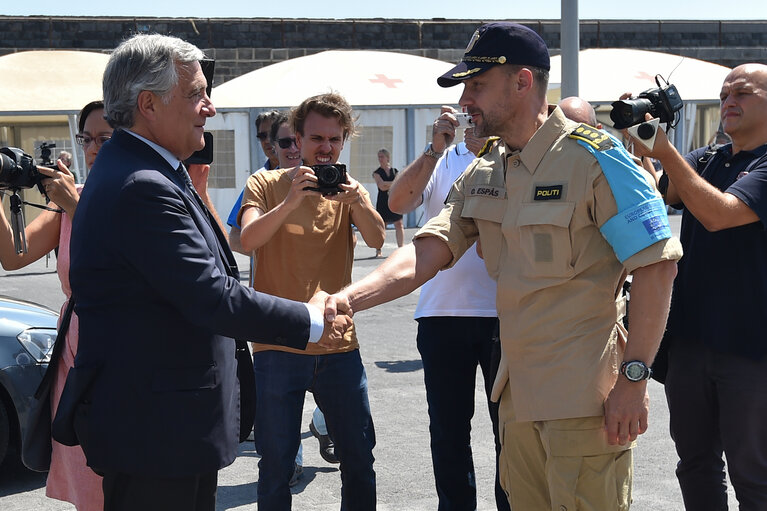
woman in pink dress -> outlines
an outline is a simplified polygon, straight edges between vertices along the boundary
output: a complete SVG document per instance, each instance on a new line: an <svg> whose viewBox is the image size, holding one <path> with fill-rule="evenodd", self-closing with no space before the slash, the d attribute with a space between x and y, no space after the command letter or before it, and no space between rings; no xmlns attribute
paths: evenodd
<svg viewBox="0 0 767 511"><path fill-rule="evenodd" d="M14 247L11 226L0 207L0 262L5 270L23 268L58 247L57 270L63 291L68 300L62 305L62 315L71 296L69 281L69 245L73 216L77 206L81 187L76 185L74 177L66 166L58 159L58 171L38 166L40 173L48 176L41 181L51 202L49 206L64 212L43 210L25 229L28 251L24 254L17 254ZM73 503L78 511L99 511L103 509L102 478L87 467L85 457L80 447L67 447L53 440L51 462L46 489L46 496ZM77 143L83 146L87 167L91 167L102 144L110 138L113 130L103 118L103 102L95 101L85 106L79 116ZM52 417L54 416L69 369L73 366L78 343L78 317L73 313L51 392Z"/></svg>

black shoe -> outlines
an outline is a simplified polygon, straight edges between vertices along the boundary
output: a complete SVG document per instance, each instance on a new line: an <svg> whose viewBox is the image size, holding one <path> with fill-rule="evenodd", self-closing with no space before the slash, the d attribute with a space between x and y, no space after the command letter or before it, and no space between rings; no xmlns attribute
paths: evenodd
<svg viewBox="0 0 767 511"><path fill-rule="evenodd" d="M293 473L289 482L289 487L294 487L303 476L303 467L294 462L294 469Z"/></svg>
<svg viewBox="0 0 767 511"><path fill-rule="evenodd" d="M334 443L329 435L321 435L317 430L312 421L309 426L309 428L314 437L318 439L320 448L319 451L322 458L327 462L333 464L337 464L341 462L336 456L334 450Z"/></svg>

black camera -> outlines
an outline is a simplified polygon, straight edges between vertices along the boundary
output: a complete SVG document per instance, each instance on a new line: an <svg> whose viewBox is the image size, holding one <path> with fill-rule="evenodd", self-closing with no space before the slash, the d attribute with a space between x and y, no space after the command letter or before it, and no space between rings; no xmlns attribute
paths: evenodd
<svg viewBox="0 0 767 511"><path fill-rule="evenodd" d="M305 189L319 192L323 195L334 195L343 191L338 185L347 183L347 173L345 164L330 164L314 165L310 167L314 172L317 178L317 187L306 187Z"/></svg>
<svg viewBox="0 0 767 511"><path fill-rule="evenodd" d="M56 169L58 168L55 161L51 159L51 149L56 147L55 143L42 142L39 147L41 154L41 165L43 166L50 167Z"/></svg>
<svg viewBox="0 0 767 511"><path fill-rule="evenodd" d="M39 173L33 157L25 153L21 149L10 147L0 148L0 189L18 190L22 189L31 188L36 185L43 192L41 181L45 176ZM50 149L48 153L50 157Z"/></svg>
<svg viewBox="0 0 767 511"><path fill-rule="evenodd" d="M39 172L32 156L25 153L20 149L11 147L2 147L0 151L0 189L11 190L10 200L11 226L13 232L14 246L17 254L27 253L24 213L22 206L23 202L18 194L18 190L31 188L36 185L42 194L48 199L42 184L42 180L45 176ZM56 145L42 143L41 148L43 152L43 158L45 158L45 151L47 148L47 158L50 159L50 148Z"/></svg>
<svg viewBox="0 0 767 511"><path fill-rule="evenodd" d="M654 118L658 118L660 123L666 123L672 127L676 125L675 119L678 111L682 109L683 102L675 86L667 83L661 85L660 76L656 76L657 88L644 91L635 98L613 102L610 117L616 129L624 129L645 122L645 114L650 113Z"/></svg>

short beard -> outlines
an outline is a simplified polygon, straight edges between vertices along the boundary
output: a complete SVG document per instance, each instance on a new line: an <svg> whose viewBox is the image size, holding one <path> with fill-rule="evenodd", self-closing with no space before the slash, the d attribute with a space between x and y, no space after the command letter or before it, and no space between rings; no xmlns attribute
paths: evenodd
<svg viewBox="0 0 767 511"><path fill-rule="evenodd" d="M484 122L482 126L475 126L474 129L474 135L478 137L486 137L494 135L491 133L487 129L485 123L484 125Z"/></svg>

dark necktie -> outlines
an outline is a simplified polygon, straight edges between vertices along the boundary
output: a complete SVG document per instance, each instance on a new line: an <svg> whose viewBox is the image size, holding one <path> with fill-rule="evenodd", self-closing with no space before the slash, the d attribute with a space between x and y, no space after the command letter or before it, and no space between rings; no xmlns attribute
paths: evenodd
<svg viewBox="0 0 767 511"><path fill-rule="evenodd" d="M190 177L183 163L180 163L176 170L185 182L186 188L186 193L195 199L197 203L202 209L210 219L210 214L202 199L199 195L194 186Z"/></svg>

